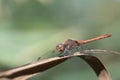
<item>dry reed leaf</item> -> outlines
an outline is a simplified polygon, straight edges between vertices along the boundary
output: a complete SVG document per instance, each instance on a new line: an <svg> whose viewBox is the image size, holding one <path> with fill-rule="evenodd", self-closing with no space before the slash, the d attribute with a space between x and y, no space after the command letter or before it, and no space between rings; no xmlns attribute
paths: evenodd
<svg viewBox="0 0 120 80"><path fill-rule="evenodd" d="M62 57L55 57L47 59L42 60L32 63L19 67L8 70L0 73L0 80L25 80L38 74L39 73L40 73L57 65L61 63L70 58L75 57L79 57L81 58L89 64L95 72L99 80L112 80L108 72L102 63L97 57L90 55L85 54L78 52L77 52L72 55L70 55Z"/></svg>

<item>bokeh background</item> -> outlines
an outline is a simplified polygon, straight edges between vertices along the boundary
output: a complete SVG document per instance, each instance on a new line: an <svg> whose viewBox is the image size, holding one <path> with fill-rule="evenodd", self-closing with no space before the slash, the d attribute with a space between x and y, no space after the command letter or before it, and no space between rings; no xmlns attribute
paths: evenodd
<svg viewBox="0 0 120 80"><path fill-rule="evenodd" d="M107 39L97 41L83 45L84 49L94 49L92 48L101 49L105 49L109 50L120 51L120 16L120 0L0 0L0 71L3 71L14 67L23 65L31 62L35 62L39 56L43 59L54 56L57 56L57 53L52 53L52 52L57 44L63 42L67 39L69 38L74 39L87 39L98 36L102 34L111 33L113 36ZM91 68L81 59L77 58L72 58L67 61L61 64L42 73L41 74L29 79L30 80L84 80L97 80L97 78L95 74ZM105 54L104 53L100 54L92 54L98 57L105 65L110 73L113 79L114 80L120 80L120 55L109 54Z"/></svg>

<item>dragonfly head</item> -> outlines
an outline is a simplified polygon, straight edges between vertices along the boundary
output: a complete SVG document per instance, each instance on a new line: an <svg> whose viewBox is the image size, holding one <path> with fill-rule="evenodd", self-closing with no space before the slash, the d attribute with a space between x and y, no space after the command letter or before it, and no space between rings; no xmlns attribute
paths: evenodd
<svg viewBox="0 0 120 80"><path fill-rule="evenodd" d="M59 52L63 52L65 49L64 44L61 43L56 46L56 50Z"/></svg>

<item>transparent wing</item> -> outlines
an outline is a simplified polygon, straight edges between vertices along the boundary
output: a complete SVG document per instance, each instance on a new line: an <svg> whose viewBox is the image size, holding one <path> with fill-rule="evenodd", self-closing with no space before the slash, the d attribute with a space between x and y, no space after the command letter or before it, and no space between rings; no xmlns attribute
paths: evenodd
<svg viewBox="0 0 120 80"><path fill-rule="evenodd" d="M84 50L85 53L106 53L119 54L120 56L120 52L107 50L97 49L92 49L90 50Z"/></svg>

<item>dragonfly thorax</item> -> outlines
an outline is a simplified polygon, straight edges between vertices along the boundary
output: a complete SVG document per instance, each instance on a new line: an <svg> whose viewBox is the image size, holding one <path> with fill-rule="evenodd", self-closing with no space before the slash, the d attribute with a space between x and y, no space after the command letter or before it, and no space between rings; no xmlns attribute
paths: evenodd
<svg viewBox="0 0 120 80"><path fill-rule="evenodd" d="M80 46L79 45L77 42L77 41L71 39L67 39L69 40L66 40L63 44L61 43L56 46L56 50L59 52L64 52L66 50L70 50L76 47L76 46Z"/></svg>

